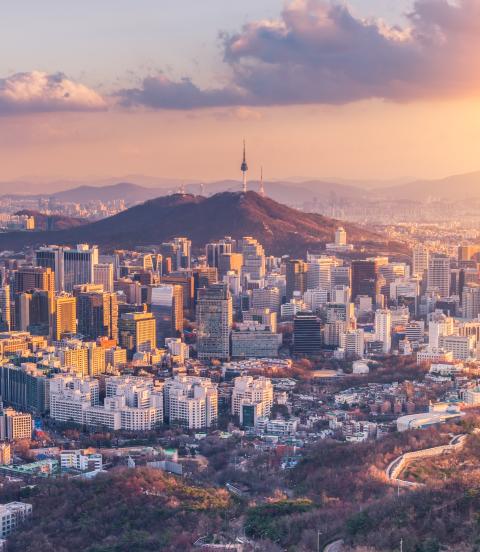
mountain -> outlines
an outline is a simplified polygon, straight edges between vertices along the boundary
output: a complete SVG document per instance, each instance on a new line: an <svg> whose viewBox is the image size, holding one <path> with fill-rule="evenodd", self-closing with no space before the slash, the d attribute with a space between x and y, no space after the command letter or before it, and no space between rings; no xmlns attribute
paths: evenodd
<svg viewBox="0 0 480 552"><path fill-rule="evenodd" d="M402 199L409 199L418 201L435 200L460 201L473 198L480 198L480 171L456 175L440 179L432 180L419 180L375 191L379 195L389 200Z"/></svg>
<svg viewBox="0 0 480 552"><path fill-rule="evenodd" d="M61 215L49 215L33 210L24 209L15 213L15 214L20 216L25 215L34 217L35 221L35 230L45 230L49 229L58 230L64 230L77 227L87 223L86 219Z"/></svg>
<svg viewBox="0 0 480 552"><path fill-rule="evenodd" d="M9 189L16 189L16 194L9 194L4 197L15 199L27 199L52 198L62 202L85 203L92 201L113 201L124 200L127 205L131 205L161 196L173 194L179 190L180 185L178 181L171 181L161 180L152 187L129 182L123 182L105 185L82 185L56 192L51 194L45 193L38 193L34 195L27 195L17 192L16 185ZM329 202L333 200L347 203L353 201L357 202L365 200L365 191L355 186L318 180L312 180L304 182L294 183L284 181L266 181L264 185L267 195L280 202L298 206L308 202ZM188 183L184 185L185 192L197 195L204 195L208 196L227 191L241 191L242 183L237 180L223 180L209 183ZM254 191L259 191L260 181L249 181L249 188Z"/></svg>
<svg viewBox="0 0 480 552"><path fill-rule="evenodd" d="M125 182L104 186L95 186L85 185L55 193L51 197L61 202L85 203L96 200L104 202L108 201L123 200L127 203L133 203L157 197L166 191L156 188L149 188Z"/></svg>
<svg viewBox="0 0 480 552"><path fill-rule="evenodd" d="M406 253L405 247L398 243L390 243L382 236L354 224L340 222L321 215L302 212L291 208L255 193L222 192L209 198L187 194L176 194L154 199L126 210L114 216L76 228L54 232L41 232L33 233L17 232L0 234L0 249L18 250L28 246L36 246L49 243L70 244L85 242L95 243L105 249L124 248L133 248L141 245L158 244L177 236L186 236L191 239L194 247L198 250L206 243L228 235L238 239L244 236L254 236L265 246L267 253L279 255L283 254L302 255L308 250L321 250L325 244L332 241L335 229L341 224L345 227L350 241L368 251L381 253L396 252Z"/></svg>

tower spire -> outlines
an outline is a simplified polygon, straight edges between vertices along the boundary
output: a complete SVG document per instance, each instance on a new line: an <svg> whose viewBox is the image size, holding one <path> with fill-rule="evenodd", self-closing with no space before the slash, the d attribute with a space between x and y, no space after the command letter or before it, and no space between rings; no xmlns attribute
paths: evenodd
<svg viewBox="0 0 480 552"><path fill-rule="evenodd" d="M259 193L261 197L265 197L265 192L263 178L263 165L261 168L260 185L259 189Z"/></svg>
<svg viewBox="0 0 480 552"><path fill-rule="evenodd" d="M246 151L245 138L243 141L243 160L241 166L241 170L243 174L243 193L247 193L247 178L246 174L248 170L248 166L246 160Z"/></svg>

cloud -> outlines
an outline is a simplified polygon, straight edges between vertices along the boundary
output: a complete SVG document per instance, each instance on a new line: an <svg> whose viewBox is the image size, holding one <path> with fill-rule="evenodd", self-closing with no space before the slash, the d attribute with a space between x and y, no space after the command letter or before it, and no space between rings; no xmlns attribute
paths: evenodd
<svg viewBox="0 0 480 552"><path fill-rule="evenodd" d="M70 80L63 73L49 74L44 72L35 71L31 72L17 73L9 77L0 79L0 115L41 112L74 111L93 111L105 109L107 104L100 94L84 85Z"/></svg>
<svg viewBox="0 0 480 552"><path fill-rule="evenodd" d="M480 1L473 0L417 0L407 18L407 25L403 28L388 25L381 20L360 18L354 15L347 5L319 0L293 0L284 10L279 19L256 21L246 24L239 33L222 35L224 60L231 73L231 80L227 86L202 90L188 78L175 82L162 75L145 79L137 89L121 90L119 95L123 104L168 109L188 109L231 106L259 106L301 104L342 104L364 99L377 98L398 101L409 101L421 98L449 97L477 93L480 88Z"/></svg>

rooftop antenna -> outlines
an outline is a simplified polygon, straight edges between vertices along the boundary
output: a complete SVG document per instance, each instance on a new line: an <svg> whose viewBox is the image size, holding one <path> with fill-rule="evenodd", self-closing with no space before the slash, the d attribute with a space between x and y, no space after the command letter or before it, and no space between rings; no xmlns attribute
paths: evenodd
<svg viewBox="0 0 480 552"><path fill-rule="evenodd" d="M263 167L262 165L261 170L260 185L259 189L259 193L261 197L265 197L265 192L263 178Z"/></svg>

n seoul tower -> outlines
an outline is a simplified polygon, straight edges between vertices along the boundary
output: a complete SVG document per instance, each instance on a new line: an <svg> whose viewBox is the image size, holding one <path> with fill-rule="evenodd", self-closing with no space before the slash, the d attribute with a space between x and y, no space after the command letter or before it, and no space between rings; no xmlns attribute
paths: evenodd
<svg viewBox="0 0 480 552"><path fill-rule="evenodd" d="M248 166L246 160L246 156L245 139L243 142L243 160L241 166L241 170L243 174L243 193L247 193L247 178L246 174L248 170Z"/></svg>

